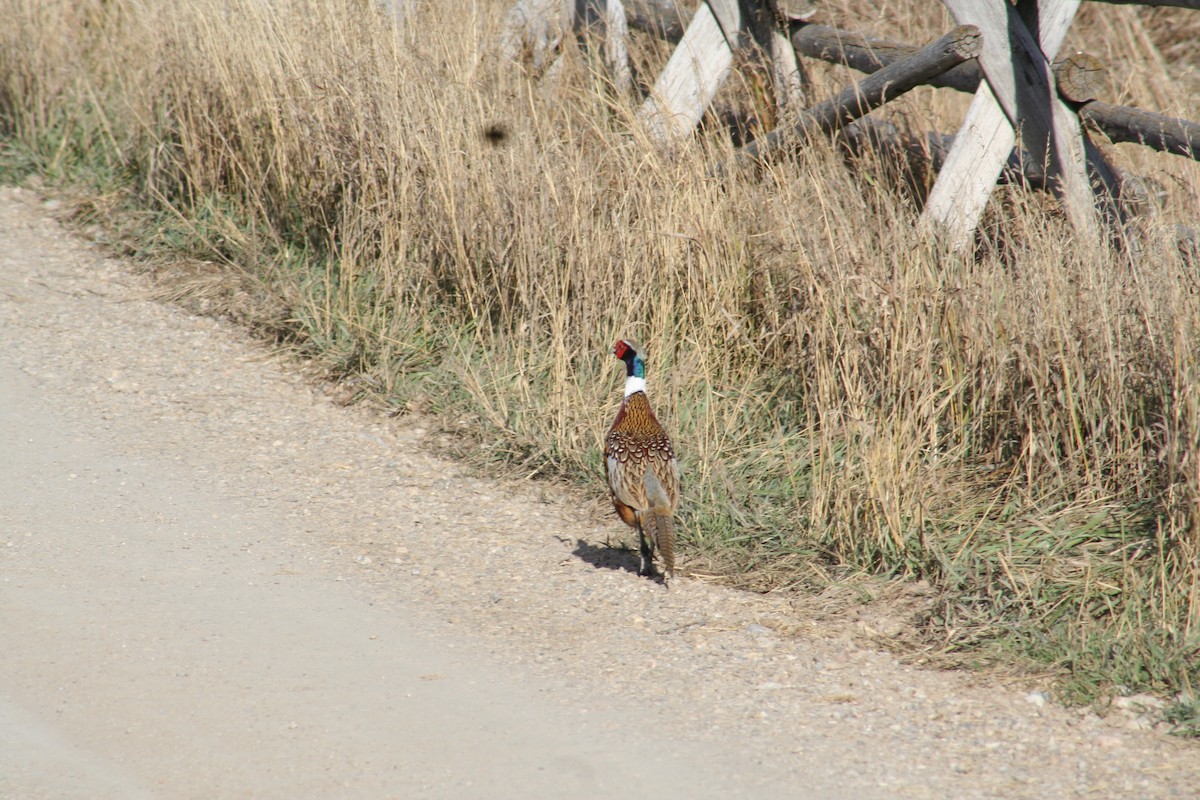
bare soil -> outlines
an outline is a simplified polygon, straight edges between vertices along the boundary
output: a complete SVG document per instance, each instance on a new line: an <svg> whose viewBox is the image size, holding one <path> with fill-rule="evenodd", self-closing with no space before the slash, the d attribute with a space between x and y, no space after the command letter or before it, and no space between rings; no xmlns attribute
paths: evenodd
<svg viewBox="0 0 1200 800"><path fill-rule="evenodd" d="M903 610L867 606L856 624L821 613L819 600L751 595L683 576L668 589L637 576L629 534L600 498L584 501L552 486L485 480L428 452L424 422L338 405L292 361L255 343L234 326L160 302L146 277L60 228L51 202L26 189L0 188L0 797L5 798L476 798L735 798L1192 798L1200 785L1200 746L1155 732L1134 701L1106 716L1053 705L1036 685L909 666L863 639L902 634Z"/></svg>

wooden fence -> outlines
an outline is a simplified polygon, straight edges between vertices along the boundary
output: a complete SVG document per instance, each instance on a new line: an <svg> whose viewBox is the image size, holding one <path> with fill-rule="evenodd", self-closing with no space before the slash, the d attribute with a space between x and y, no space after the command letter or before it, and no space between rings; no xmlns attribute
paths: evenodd
<svg viewBox="0 0 1200 800"><path fill-rule="evenodd" d="M1080 53L1056 62L1057 54L1081 2L1072 0L943 0L959 27L921 47L816 24L812 7L782 0L701 0L685 28L672 0L521 0L511 10L505 48L511 57L535 30L531 49L542 57L557 44L545 34L550 20L578 35L585 46L600 45L616 89L633 91L626 41L627 28L637 28L676 43L671 57L641 106L640 118L652 135L664 143L692 133L730 72L736 52L748 49L765 56L779 118L791 121L741 148L732 164L713 165L714 176L765 162L817 132L835 133L858 121L848 140L876 142L894 134L862 117L919 84L944 87L975 94L959 132L951 136L931 133L924 142L938 177L923 201L922 222L957 248L969 243L996 182L1018 178L1027 185L1055 192L1080 236L1094 241L1107 230L1111 238L1137 249L1126 230L1131 211L1144 196L1146 183L1127 175L1110 163L1091 139L1090 131L1098 131L1114 142L1135 142L1176 155L1200 160L1200 124L1101 101L1103 66L1096 58ZM829 100L804 107L805 86L802 56L842 64L870 75ZM1161 0L1144 4L1200 8L1200 0Z"/></svg>

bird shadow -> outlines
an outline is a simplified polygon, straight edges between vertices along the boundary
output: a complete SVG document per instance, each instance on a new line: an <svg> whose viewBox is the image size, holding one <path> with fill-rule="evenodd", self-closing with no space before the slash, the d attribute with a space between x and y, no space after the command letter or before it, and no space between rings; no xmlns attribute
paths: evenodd
<svg viewBox="0 0 1200 800"><path fill-rule="evenodd" d="M640 556L636 551L624 545L594 544L583 539L577 539L573 555L599 569L622 570L637 574L640 566Z"/></svg>
<svg viewBox="0 0 1200 800"><path fill-rule="evenodd" d="M598 569L621 570L638 575L640 568L640 554L632 548L624 545L600 544L594 544L583 539L577 539L573 554L581 560ZM652 579L658 582L662 582L662 577L656 574Z"/></svg>

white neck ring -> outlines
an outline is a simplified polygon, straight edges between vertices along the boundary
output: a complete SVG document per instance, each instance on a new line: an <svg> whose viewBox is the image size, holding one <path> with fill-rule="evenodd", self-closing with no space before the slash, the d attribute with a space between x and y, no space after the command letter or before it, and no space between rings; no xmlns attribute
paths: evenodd
<svg viewBox="0 0 1200 800"><path fill-rule="evenodd" d="M628 376L626 380L624 394L626 398L637 392L645 392L646 386L644 378L633 376Z"/></svg>

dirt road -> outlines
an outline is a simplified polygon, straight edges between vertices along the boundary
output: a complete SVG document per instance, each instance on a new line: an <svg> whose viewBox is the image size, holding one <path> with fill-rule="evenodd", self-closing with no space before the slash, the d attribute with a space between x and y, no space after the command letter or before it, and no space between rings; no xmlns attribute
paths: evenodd
<svg viewBox="0 0 1200 800"><path fill-rule="evenodd" d="M749 596L684 578L668 592L633 575L637 558L604 545L628 534L599 504L571 504L544 488L480 480L422 450L420 421L391 420L338 406L232 327L152 301L145 280L60 230L45 202L30 191L0 190L0 798L606 798L893 798L1195 797L1200 780L1200 748L1145 729L1132 712L1108 717L1054 707L1030 687L992 687L970 676L915 669L853 643L843 627L813 621L794 601Z"/></svg>

